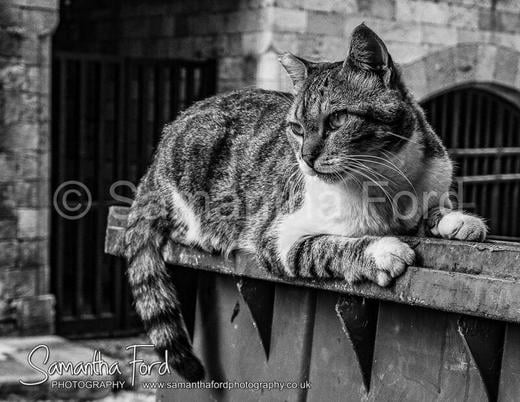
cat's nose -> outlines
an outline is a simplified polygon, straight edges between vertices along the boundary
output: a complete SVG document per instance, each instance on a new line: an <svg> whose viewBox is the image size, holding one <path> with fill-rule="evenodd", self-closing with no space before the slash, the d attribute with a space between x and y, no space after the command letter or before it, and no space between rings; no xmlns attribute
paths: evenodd
<svg viewBox="0 0 520 402"><path fill-rule="evenodd" d="M317 155L309 154L304 154L303 153L302 158L307 165L312 168L314 168L314 164L317 158Z"/></svg>

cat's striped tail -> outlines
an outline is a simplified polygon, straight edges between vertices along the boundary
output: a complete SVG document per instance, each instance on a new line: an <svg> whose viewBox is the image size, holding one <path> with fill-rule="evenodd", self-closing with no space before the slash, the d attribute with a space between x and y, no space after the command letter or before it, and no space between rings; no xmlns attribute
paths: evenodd
<svg viewBox="0 0 520 402"><path fill-rule="evenodd" d="M136 310L144 324L150 339L162 358L167 350L169 366L176 371L188 381L198 381L204 378L204 369L200 361L193 353L191 344L181 312L176 290L168 274L161 250L167 239L171 225L151 199L141 202L138 195L131 209L128 220L128 224L125 236L125 256L128 262L128 278L134 298Z"/></svg>

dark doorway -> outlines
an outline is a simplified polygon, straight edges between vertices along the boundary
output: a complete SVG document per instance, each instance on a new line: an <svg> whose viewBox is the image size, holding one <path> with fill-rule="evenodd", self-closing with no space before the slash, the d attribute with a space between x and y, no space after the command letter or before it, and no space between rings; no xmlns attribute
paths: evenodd
<svg viewBox="0 0 520 402"><path fill-rule="evenodd" d="M163 124L174 119L177 113L195 101L215 93L216 68L214 62L197 62L174 60L148 60L85 54L58 52L53 57L52 191L59 205L53 209L51 246L52 290L56 297L56 327L59 334L73 336L107 336L133 333L140 330L140 324L135 315L126 283L124 261L104 254L103 246L108 206L121 204L121 196L132 198L131 182L134 186L144 172L159 138ZM114 190L120 197L115 200L110 188L117 181L120 185ZM70 219L81 215L82 211L88 211L79 219Z"/></svg>
<svg viewBox="0 0 520 402"><path fill-rule="evenodd" d="M515 241L520 241L519 209L520 201L520 95L517 91L492 85L482 84L475 84L470 86L458 87L435 96L423 102L427 117L433 127L443 140L456 164L455 174L460 183L459 193L465 209L474 212L487 219L493 238Z"/></svg>

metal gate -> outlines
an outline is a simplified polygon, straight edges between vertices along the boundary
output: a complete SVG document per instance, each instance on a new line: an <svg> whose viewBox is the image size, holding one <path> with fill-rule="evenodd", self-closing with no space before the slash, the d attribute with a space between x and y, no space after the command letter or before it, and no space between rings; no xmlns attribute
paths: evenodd
<svg viewBox="0 0 520 402"><path fill-rule="evenodd" d="M491 230L492 237L504 240L520 241L519 209L520 201L520 108L519 95L509 90L486 85L475 85L456 88L427 100L423 104L429 121L447 146L456 166L455 173L459 182L458 189L458 196L466 210L474 212L487 219Z"/></svg>
<svg viewBox="0 0 520 402"><path fill-rule="evenodd" d="M140 324L134 312L126 282L124 260L103 254L103 246L108 206L119 204L123 197L132 197L131 183L136 184L148 164L164 123L172 120L178 112L197 100L215 93L216 67L213 61L203 62L131 59L98 55L57 52L53 58L52 188L54 205L52 218L51 259L53 292L56 296L56 327L58 333L70 336L110 336L140 331Z"/></svg>

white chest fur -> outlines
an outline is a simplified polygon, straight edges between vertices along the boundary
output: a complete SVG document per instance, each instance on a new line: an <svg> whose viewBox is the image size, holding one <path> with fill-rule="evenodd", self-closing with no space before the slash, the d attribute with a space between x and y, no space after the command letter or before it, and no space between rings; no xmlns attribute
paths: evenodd
<svg viewBox="0 0 520 402"><path fill-rule="evenodd" d="M380 198L369 199L363 192L355 188L349 188L342 184L331 184L323 182L315 177L305 176L305 197L302 207L292 214L284 216L281 220L278 227L279 234L278 247L281 258L284 262L291 247L297 240L305 236L323 234L339 235L356 237L371 233L387 233L391 227L384 217L379 214L376 204L385 201Z"/></svg>

